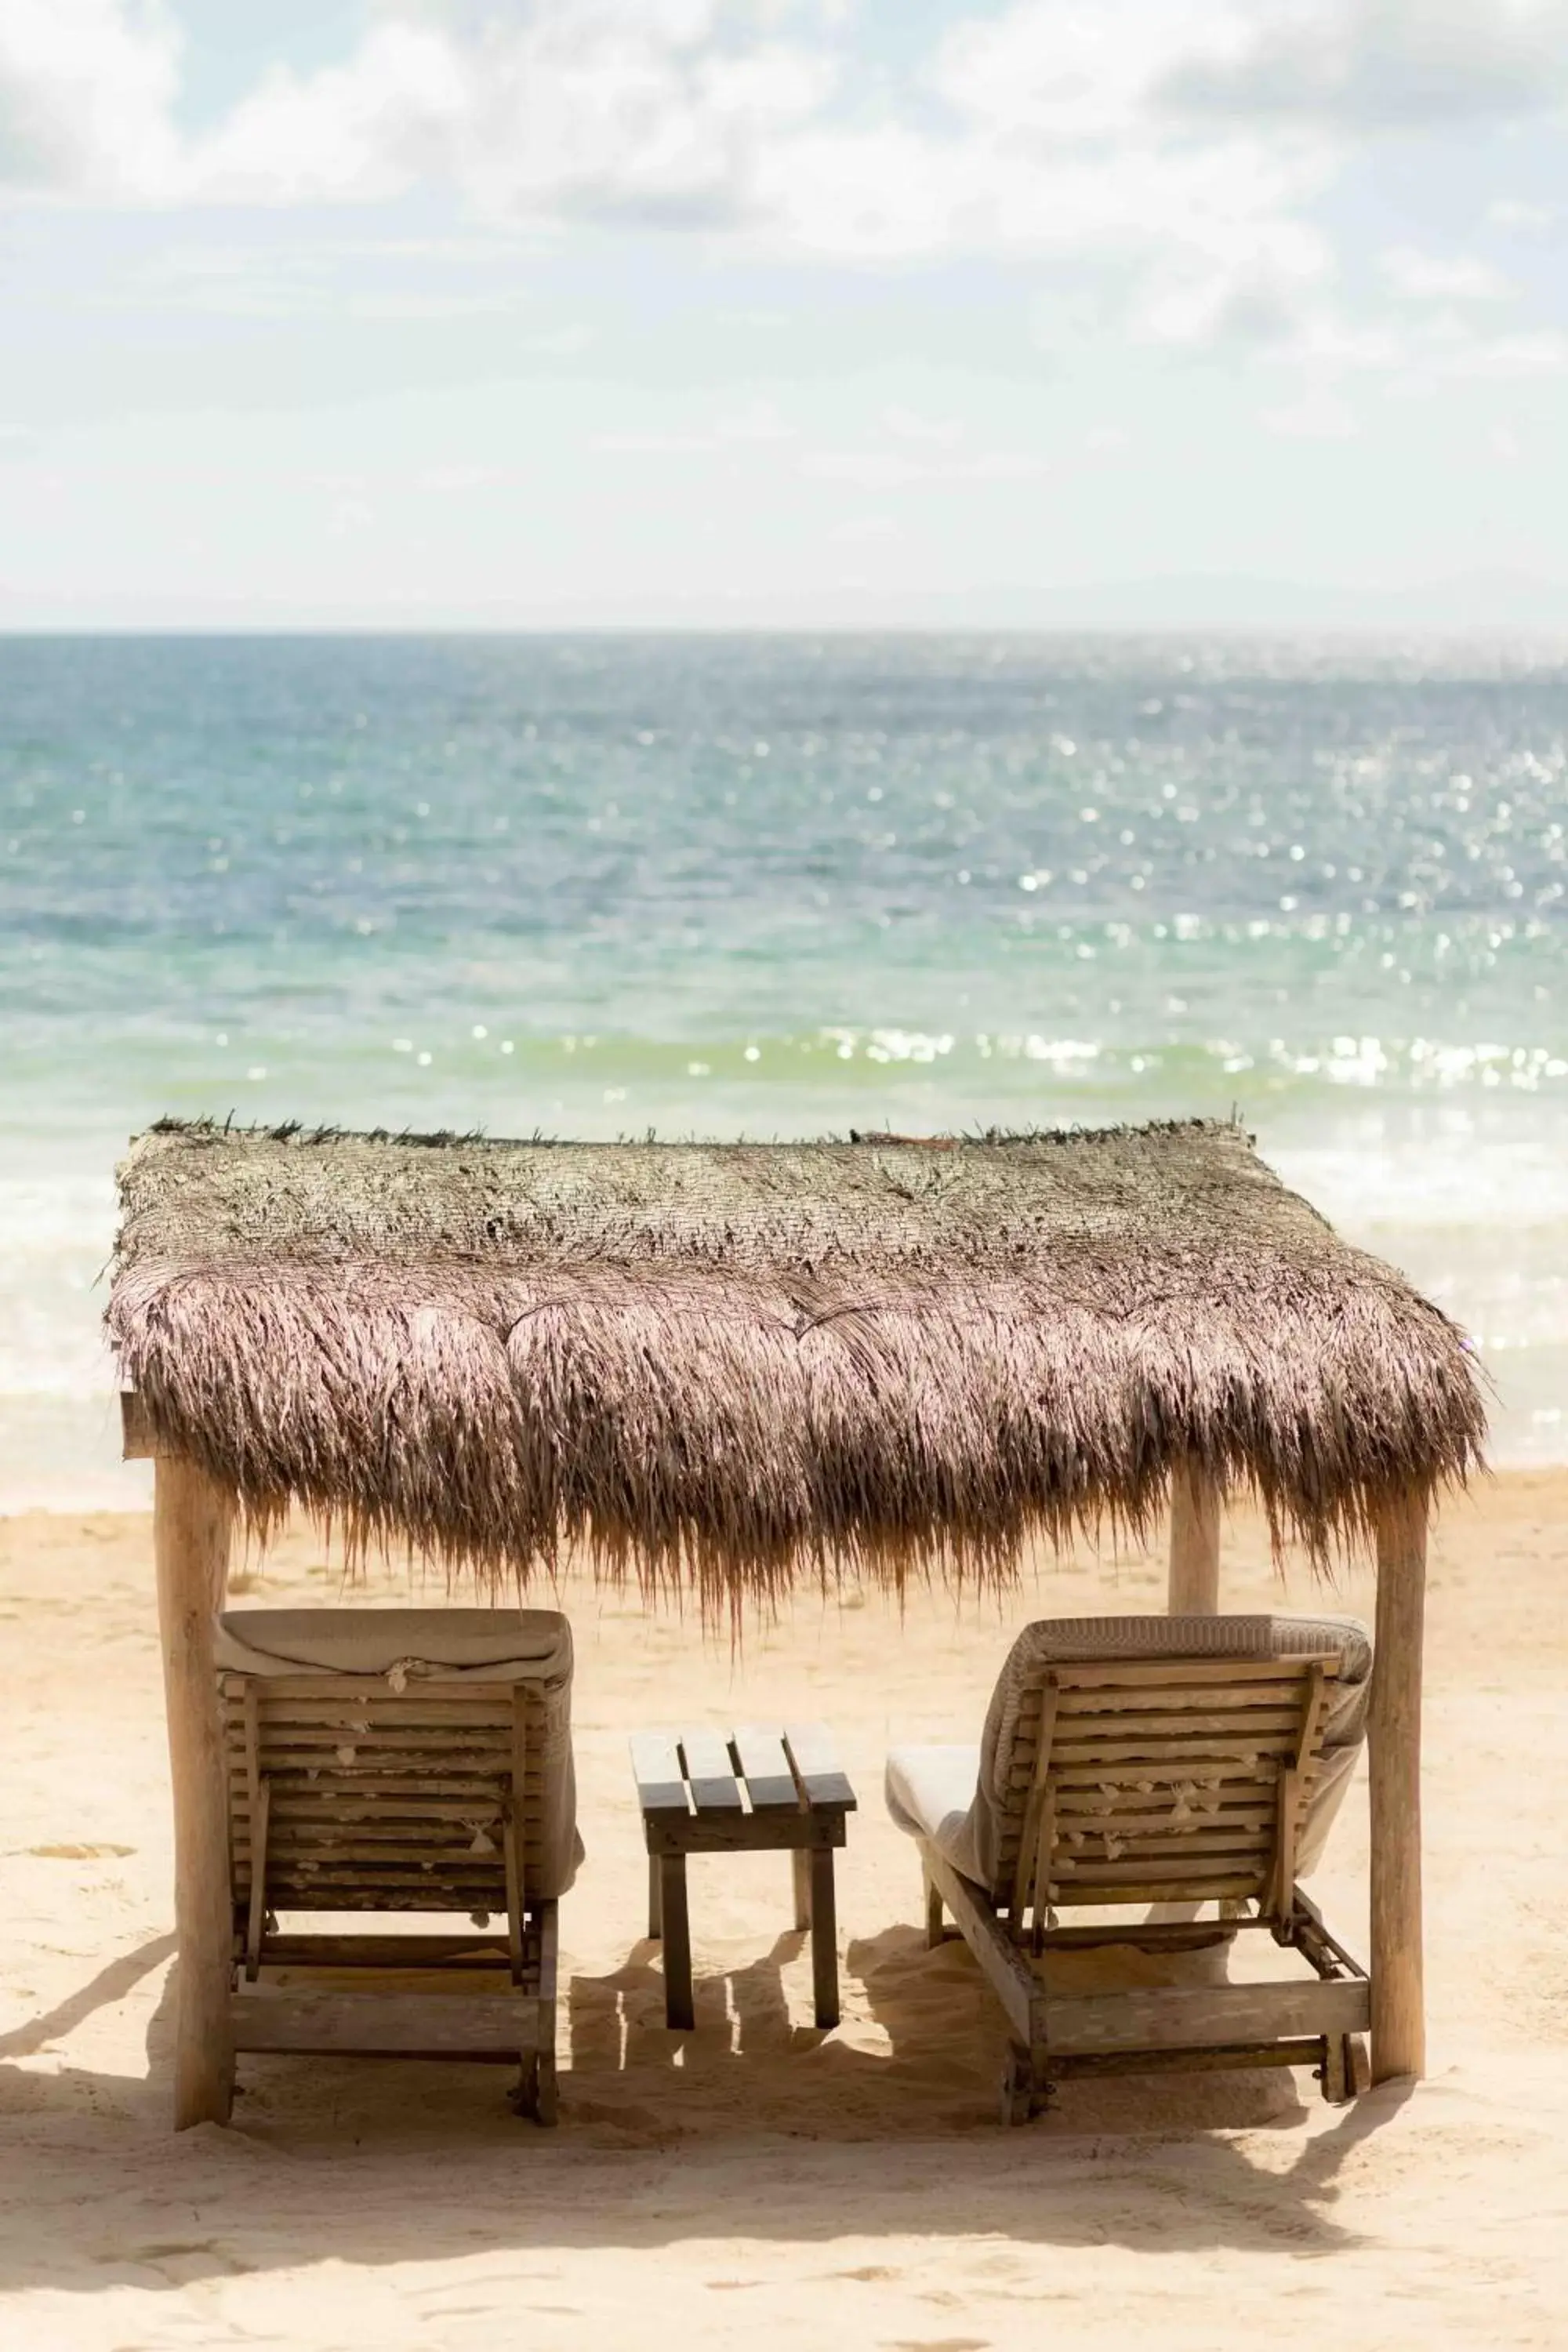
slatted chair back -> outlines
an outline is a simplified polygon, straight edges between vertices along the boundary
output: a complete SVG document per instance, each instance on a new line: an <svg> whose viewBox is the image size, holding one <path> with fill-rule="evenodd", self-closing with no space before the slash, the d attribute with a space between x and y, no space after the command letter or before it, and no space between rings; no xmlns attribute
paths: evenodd
<svg viewBox="0 0 1568 2352"><path fill-rule="evenodd" d="M227 1758L234 1897L254 1972L267 1913L284 1911L496 1913L506 1917L518 1952L531 1893L538 1893L548 1831L543 1814L547 1689L540 1681L490 1682L424 1676L395 1690L383 1675L220 1675Z"/></svg>
<svg viewBox="0 0 1568 2352"><path fill-rule="evenodd" d="M1323 1738L1344 1664L1340 1649L1290 1656L1179 1656L1046 1664L1020 1677L1006 1749L998 1753L999 1866L995 1883L1017 1933L1032 1906L1034 1934L1042 1932L1047 1912L1068 1907L1202 1899L1255 1900L1264 1916L1283 1917L1292 1898L1300 1836L1323 1767Z"/></svg>

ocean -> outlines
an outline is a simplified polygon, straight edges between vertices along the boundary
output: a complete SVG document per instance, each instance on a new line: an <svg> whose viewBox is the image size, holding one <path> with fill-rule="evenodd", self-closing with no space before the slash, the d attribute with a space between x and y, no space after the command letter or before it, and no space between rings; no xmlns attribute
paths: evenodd
<svg viewBox="0 0 1568 2352"><path fill-rule="evenodd" d="M128 1137L162 1113L581 1136L927 1131L1237 1111L1270 1160L1352 1239L1393 1259L1472 1331L1496 1389L1494 1456L1504 1462L1568 1455L1568 656L1562 644L901 636L0 639L0 1507L139 1505L146 1471L119 1465L112 1373L98 1329L113 1228L112 1168Z"/></svg>

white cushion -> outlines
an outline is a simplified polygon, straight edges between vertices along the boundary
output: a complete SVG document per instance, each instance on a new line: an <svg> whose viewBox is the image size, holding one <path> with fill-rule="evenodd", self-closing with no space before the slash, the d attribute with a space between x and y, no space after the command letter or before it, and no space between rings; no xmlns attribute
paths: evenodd
<svg viewBox="0 0 1568 2352"><path fill-rule="evenodd" d="M929 1839L963 1875L975 1881L982 1874L974 1841L973 1821L980 1749L974 1745L893 1748L886 1760L885 1798L892 1819L904 1832Z"/></svg>

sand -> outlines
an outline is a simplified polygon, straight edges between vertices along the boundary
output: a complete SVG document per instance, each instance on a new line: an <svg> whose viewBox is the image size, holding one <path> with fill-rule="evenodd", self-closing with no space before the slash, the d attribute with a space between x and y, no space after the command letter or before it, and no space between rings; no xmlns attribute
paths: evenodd
<svg viewBox="0 0 1568 2352"><path fill-rule="evenodd" d="M1028 2345L1492 2346L1568 2345L1568 1864L1563 1837L1568 1472L1508 1475L1446 1512L1434 1549L1429 1622L1427 1811L1430 2078L1411 2095L1390 2089L1331 2111L1305 2074L1069 2085L1053 2116L1007 2135L995 2123L1001 2018L962 1946L924 1949L914 1853L882 1811L879 1763L890 1737L973 1738L1010 1632L1037 1613L1162 1605L1158 1561L1089 1558L1047 1573L999 1608L918 1597L901 1624L877 1598L805 1604L732 1660L726 1643L574 1584L563 1596L577 1628L576 1738L588 1863L562 1911L563 2126L552 2136L511 2117L498 2069L252 2059L233 2129L167 2130L172 1866L147 1519L37 1516L0 1521L4 1771L0 1776L0 2343L29 2347L352 2347L863 2346L951 2352ZM710 1858L691 1867L699 2032L668 2034L656 1957L641 1937L646 1875L625 1750L633 1726L805 1714L832 1721L861 1797L838 1886L846 2021L827 2036L810 2025L809 1960L789 1923L787 1864L774 1857ZM1340 1930L1364 1949L1365 1796L1352 1795L1314 1889ZM258 1602L338 1597L318 1538L292 1531L245 1591ZM1258 1527L1243 1517L1227 1528L1223 1574L1229 1606L1280 1604ZM409 1598L402 1574L375 1580L367 1601ZM1320 1599L1302 1570L1287 1580L1286 1606ZM1340 1602L1370 1613L1366 1581L1353 1579Z"/></svg>

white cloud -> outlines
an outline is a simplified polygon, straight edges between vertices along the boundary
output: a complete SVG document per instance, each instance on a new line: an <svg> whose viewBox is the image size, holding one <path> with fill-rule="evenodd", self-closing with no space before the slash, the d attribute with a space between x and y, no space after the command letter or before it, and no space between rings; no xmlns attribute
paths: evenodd
<svg viewBox="0 0 1568 2352"><path fill-rule="evenodd" d="M1425 363L1434 374L1447 379L1509 381L1553 378L1568 373L1568 334L1555 329L1484 338L1452 336L1446 346L1426 354Z"/></svg>
<svg viewBox="0 0 1568 2352"><path fill-rule="evenodd" d="M373 527L376 520L375 509L363 499L344 496L337 499L329 509L328 525L331 535L335 539L350 538Z"/></svg>
<svg viewBox="0 0 1568 2352"><path fill-rule="evenodd" d="M942 41L931 79L945 102L970 118L1016 134L1080 144L1147 136L1152 100L1163 83L1205 47L1206 29L1229 13L1198 0L1102 0L1096 8L1065 9L1055 0L1023 0L1000 15L959 25Z"/></svg>
<svg viewBox="0 0 1568 2352"><path fill-rule="evenodd" d="M0 192L7 188L156 199L175 188L180 175L180 149L172 117L179 79L180 42L174 21L162 0L5 0L0 9Z"/></svg>
<svg viewBox="0 0 1568 2352"><path fill-rule="evenodd" d="M717 417L711 424L698 431L598 434L593 437L589 446L600 453L617 456L710 457L726 450L732 454L750 448L772 449L798 438L797 431L771 401L760 397Z"/></svg>
<svg viewBox="0 0 1568 2352"><path fill-rule="evenodd" d="M1189 56L1173 60L1158 93L1165 105L1182 113L1323 124L1346 130L1518 120L1549 111L1568 99L1568 0L1285 0L1285 5L1206 8Z"/></svg>
<svg viewBox="0 0 1568 2352"><path fill-rule="evenodd" d="M894 516L883 513L868 513L843 519L829 529L827 536L831 542L846 544L870 544L900 536L900 527Z"/></svg>
<svg viewBox="0 0 1568 2352"><path fill-rule="evenodd" d="M1473 255L1434 255L1411 247L1390 248L1381 257L1381 267L1394 293L1405 299L1422 302L1434 301L1490 302L1512 298L1518 289L1491 264Z"/></svg>
<svg viewBox="0 0 1568 2352"><path fill-rule="evenodd" d="M1478 330L1473 313L1430 306L1388 315L1374 326L1349 325L1326 308L1307 319L1300 334L1265 356L1268 371L1297 387L1289 402L1265 415L1273 431L1340 438L1359 428L1342 396L1347 383L1380 380L1382 389L1394 397L1428 397L1442 385L1466 382L1506 383L1552 380L1568 373L1568 333L1552 328L1514 332Z"/></svg>
<svg viewBox="0 0 1568 2352"><path fill-rule="evenodd" d="M1487 217L1489 224L1506 232L1531 235L1542 234L1549 230L1562 215L1563 208L1557 205L1512 198L1498 198L1488 206Z"/></svg>
<svg viewBox="0 0 1568 2352"><path fill-rule="evenodd" d="M1241 237L1228 255L1190 246L1174 254L1156 256L1162 266L1148 274L1134 312L1134 331L1146 341L1193 348L1225 343L1267 347L1289 340L1310 294L1331 280L1335 268L1326 242L1310 232L1293 235L1289 225L1281 224L1273 235L1261 225L1250 248Z"/></svg>
<svg viewBox="0 0 1568 2352"><path fill-rule="evenodd" d="M173 130L178 49L172 18L151 0L5 0L11 113L33 127L6 146L16 183L223 204L378 203L420 184L452 187L475 213L495 219L688 225L788 253L869 261L981 250L1108 259L1132 277L1161 254L1183 255L1199 312L1222 317L1259 277L1292 278L1321 268L1323 243L1292 214L1323 179L1323 159L1248 134L1191 138L1152 111L1158 84L1201 39L1214 0L1111 0L1102 14L1068 16L1036 0L954 29L936 45L921 89L870 110L835 9L784 0L528 0L502 16L473 6L385 0L344 60L306 75L275 67L214 127L184 141Z"/></svg>
<svg viewBox="0 0 1568 2352"><path fill-rule="evenodd" d="M438 28L390 22L375 27L348 62L305 78L274 68L219 127L192 148L186 165L190 194L229 202L271 204L342 200L367 202L396 195L419 178L442 173L471 109L471 94L463 63Z"/></svg>
<svg viewBox="0 0 1568 2352"><path fill-rule="evenodd" d="M1221 127L1227 136L1261 125L1306 132L1377 130L1538 115L1568 101L1568 0L1098 0L1095 6L1067 9L1057 0L1022 0L1001 16L958 29L943 44L942 85L952 102L1021 131L1071 142L1141 135L1158 121Z"/></svg>
<svg viewBox="0 0 1568 2352"><path fill-rule="evenodd" d="M652 432L631 434L602 433L590 437L588 447L596 454L630 457L696 457L710 455L718 444L711 434L664 434Z"/></svg>
<svg viewBox="0 0 1568 2352"><path fill-rule="evenodd" d="M1327 386L1307 386L1294 401L1264 413L1263 423L1270 432L1286 437L1333 441L1352 439L1360 430L1354 414L1342 395Z"/></svg>
<svg viewBox="0 0 1568 2352"><path fill-rule="evenodd" d="M1483 257L1397 247L1382 263L1406 321L1363 328L1343 310L1334 244L1314 212L1359 146L1392 129L1519 119L1568 102L1568 0L1018 0L991 15L966 0L903 85L855 49L858 19L829 0L375 0L363 33L338 62L306 73L274 67L222 119L194 134L178 127L180 37L170 0L0 0L0 189L163 205L374 205L417 189L453 194L469 216L548 239L576 224L685 228L752 257L876 267L976 254L1036 267L1057 315L1037 340L1059 353L1105 337L1178 351L1291 353L1341 341L1310 381L1371 365L1515 373L1552 367L1553 328L1488 340L1455 314L1514 290ZM359 284L359 315L409 318L514 306L499 275L493 284ZM293 299L342 309L336 285L296 273L295 292L243 268L205 286L205 306L274 309ZM1491 226L1541 228L1550 209L1500 198ZM720 439L771 438L777 420L751 431L717 428Z"/></svg>
<svg viewBox="0 0 1568 2352"><path fill-rule="evenodd" d="M149 313L174 311L256 318L342 317L383 321L539 315L536 293L517 262L530 248L521 239L498 243L479 234L442 243L314 236L303 242L280 226L276 236L232 246L189 237L165 244L100 289L97 299L107 307ZM541 316L535 331L509 338L509 351L553 360L575 357L590 344L594 332L584 320L550 323Z"/></svg>
<svg viewBox="0 0 1568 2352"><path fill-rule="evenodd" d="M498 468L469 464L450 464L426 468L414 478L414 488L441 496L514 485L521 477Z"/></svg>
<svg viewBox="0 0 1568 2352"><path fill-rule="evenodd" d="M232 202L374 201L431 180L451 185L480 214L733 227L752 211L751 168L759 143L815 112L832 91L831 56L772 36L739 12L637 0L582 0L578 6L530 6L510 19L430 9L388 9L345 63L305 77L276 70L188 157L193 191Z"/></svg>
<svg viewBox="0 0 1568 2352"><path fill-rule="evenodd" d="M942 447L953 447L963 438L964 427L958 419L932 417L895 404L883 411L882 422L887 431L897 439Z"/></svg>
<svg viewBox="0 0 1568 2352"><path fill-rule="evenodd" d="M341 62L306 74L274 66L218 124L192 138L175 129L181 42L166 0L5 0L0 11L0 185L96 197L267 205L378 202L426 183L451 186L481 215L732 225L749 214L751 165L760 142L813 114L832 93L836 68L818 10L723 5L718 0L535 0L508 12L383 0L363 38ZM795 37L775 28L798 16Z"/></svg>
<svg viewBox="0 0 1568 2352"><path fill-rule="evenodd" d="M589 349L595 339L593 328L584 321L574 321L553 328L542 330L526 340L523 348L530 352L544 358L562 359L578 357Z"/></svg>
<svg viewBox="0 0 1568 2352"><path fill-rule="evenodd" d="M803 458L800 471L809 478L851 485L861 489L882 492L923 485L977 485L1016 482L1042 478L1049 469L1045 460L1030 452L994 451L966 455L918 457L907 449L887 448L813 451Z"/></svg>
<svg viewBox="0 0 1568 2352"><path fill-rule="evenodd" d="M719 441L742 445L774 445L796 438L796 428L784 418L773 401L759 397L721 418L716 429L716 437Z"/></svg>

